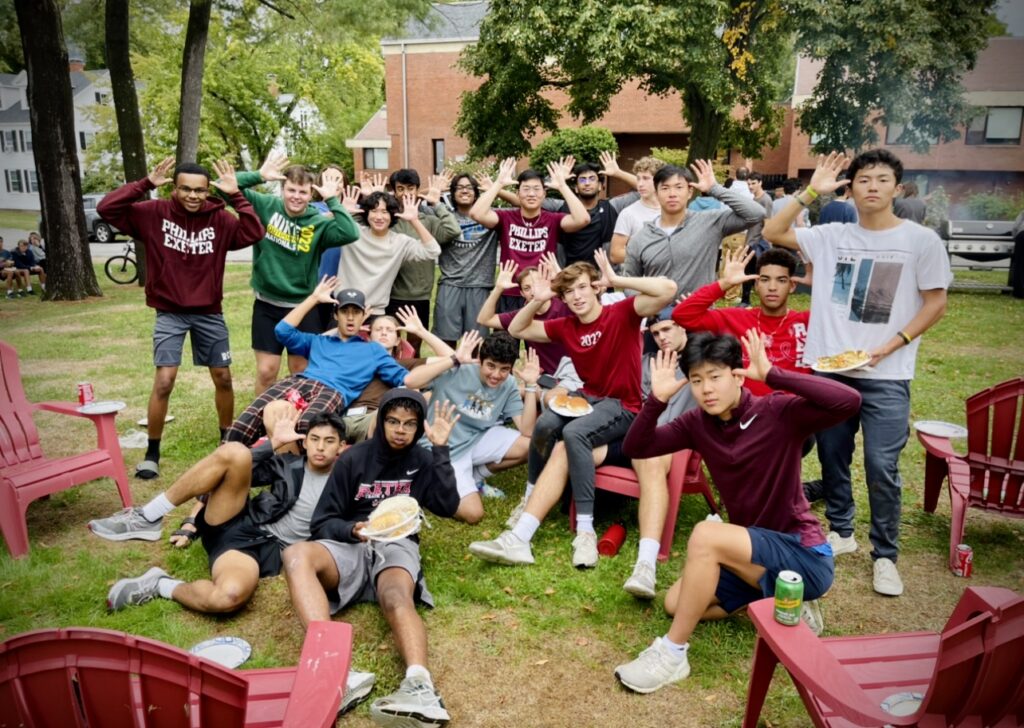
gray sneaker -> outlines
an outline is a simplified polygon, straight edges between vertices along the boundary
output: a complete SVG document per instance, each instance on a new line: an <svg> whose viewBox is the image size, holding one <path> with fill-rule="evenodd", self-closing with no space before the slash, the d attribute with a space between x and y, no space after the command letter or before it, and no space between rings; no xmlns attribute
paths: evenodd
<svg viewBox="0 0 1024 728"><path fill-rule="evenodd" d="M411 677L403 680L398 690L392 694L374 701L370 709L371 718L380 725L398 728L427 728L445 725L451 719L440 696L432 686L421 678Z"/></svg>
<svg viewBox="0 0 1024 728"><path fill-rule="evenodd" d="M524 511L527 504L527 497L525 493L510 514L505 524L509 529L514 528Z"/></svg>
<svg viewBox="0 0 1024 728"><path fill-rule="evenodd" d="M648 562L644 561L637 561L632 574L623 585L624 590L635 597L643 599L654 599L656 592L656 574L655 567Z"/></svg>
<svg viewBox="0 0 1024 728"><path fill-rule="evenodd" d="M471 543L468 548L470 553L486 561L508 565L535 564L530 544L523 541L509 530L505 530L497 538L491 541L480 541Z"/></svg>
<svg viewBox="0 0 1024 728"><path fill-rule="evenodd" d="M151 523L143 517L141 508L127 508L107 518L91 520L87 526L96 535L111 541L139 540L154 541L161 540L163 518Z"/></svg>
<svg viewBox="0 0 1024 728"><path fill-rule="evenodd" d="M375 683L375 674L373 673L350 670L347 677L346 686L338 713L340 715L348 712L364 701L372 691Z"/></svg>
<svg viewBox="0 0 1024 728"><path fill-rule="evenodd" d="M824 624L821 609L818 600L803 601L801 612L801 618L814 634L820 636L824 629Z"/></svg>
<svg viewBox="0 0 1024 728"><path fill-rule="evenodd" d="M685 679L690 673L687 654L680 659L671 654L659 637L632 662L618 666L615 670L615 675L625 687L639 693L649 693L674 682Z"/></svg>
<svg viewBox="0 0 1024 728"><path fill-rule="evenodd" d="M158 596L158 583L161 578L171 578L164 570L158 567L152 567L140 577L122 579L116 582L107 594L107 606L109 610L116 611L130 605L140 605L150 601Z"/></svg>
<svg viewBox="0 0 1024 728"><path fill-rule="evenodd" d="M599 555L597 549L597 535L593 532L584 532L580 531L572 542L573 550L572 565L579 569L595 567L598 561Z"/></svg>

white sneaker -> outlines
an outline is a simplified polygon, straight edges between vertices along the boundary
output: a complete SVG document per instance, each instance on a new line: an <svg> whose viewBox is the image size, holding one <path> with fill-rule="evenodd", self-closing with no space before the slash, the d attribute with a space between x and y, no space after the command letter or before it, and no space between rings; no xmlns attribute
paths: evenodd
<svg viewBox="0 0 1024 728"><path fill-rule="evenodd" d="M682 655L681 660L671 653L664 645L660 636L632 662L618 666L615 670L615 675L625 687L639 693L649 693L669 684L685 679L690 673L687 654Z"/></svg>
<svg viewBox="0 0 1024 728"><path fill-rule="evenodd" d="M656 592L656 571L654 566L648 562L644 561L637 561L632 574L623 585L624 590L635 597L643 599L654 599Z"/></svg>
<svg viewBox="0 0 1024 728"><path fill-rule="evenodd" d="M350 670L347 677L346 686L338 713L340 715L348 712L365 700L371 693L375 683L375 673Z"/></svg>
<svg viewBox="0 0 1024 728"><path fill-rule="evenodd" d="M598 563L599 555L597 548L597 536L595 532L589 532L580 531L572 543L573 550L572 565L578 569L589 568L593 568Z"/></svg>
<svg viewBox="0 0 1024 728"><path fill-rule="evenodd" d="M704 521L716 522L720 522L718 523L724 522L722 518L719 514L715 513L711 513L705 517Z"/></svg>
<svg viewBox="0 0 1024 728"><path fill-rule="evenodd" d="M514 528L524 511L527 504L527 496L524 494L521 499L513 509L507 520L505 525L509 528Z"/></svg>
<svg viewBox="0 0 1024 728"><path fill-rule="evenodd" d="M903 592L904 588L903 583L894 562L887 558L880 558L874 561L873 588L877 593L888 596L900 596Z"/></svg>
<svg viewBox="0 0 1024 728"><path fill-rule="evenodd" d="M857 550L858 545L853 534L847 537L841 536L838 532L830 531L827 536L827 542L831 547L833 552L833 556L838 556L843 554L852 553Z"/></svg>
<svg viewBox="0 0 1024 728"><path fill-rule="evenodd" d="M508 565L535 564L530 544L523 541L509 530L505 530L495 540L472 542L468 548L470 553L486 561Z"/></svg>
<svg viewBox="0 0 1024 728"><path fill-rule="evenodd" d="M803 601L801 613L801 618L814 634L820 636L824 629L824 624L821 609L818 600Z"/></svg>
<svg viewBox="0 0 1024 728"><path fill-rule="evenodd" d="M398 691L374 701L370 709L371 718L376 724L398 728L434 728L447 724L451 718L439 694L431 685L421 678L406 678L402 682Z"/></svg>

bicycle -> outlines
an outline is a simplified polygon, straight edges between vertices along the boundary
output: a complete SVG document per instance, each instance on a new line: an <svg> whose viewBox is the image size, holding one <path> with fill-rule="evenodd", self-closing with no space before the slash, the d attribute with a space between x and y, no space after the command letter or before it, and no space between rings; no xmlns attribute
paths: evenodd
<svg viewBox="0 0 1024 728"><path fill-rule="evenodd" d="M107 277L117 284L132 284L138 279L138 272L133 241L128 241L122 254L110 258L106 261L104 269Z"/></svg>

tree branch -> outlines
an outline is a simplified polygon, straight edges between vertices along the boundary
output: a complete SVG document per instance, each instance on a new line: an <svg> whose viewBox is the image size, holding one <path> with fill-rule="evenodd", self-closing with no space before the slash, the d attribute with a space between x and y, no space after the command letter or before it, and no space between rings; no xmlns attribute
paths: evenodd
<svg viewBox="0 0 1024 728"><path fill-rule="evenodd" d="M295 16L285 11L284 9L268 0L257 0L258 3L278 13L291 20L295 20Z"/></svg>

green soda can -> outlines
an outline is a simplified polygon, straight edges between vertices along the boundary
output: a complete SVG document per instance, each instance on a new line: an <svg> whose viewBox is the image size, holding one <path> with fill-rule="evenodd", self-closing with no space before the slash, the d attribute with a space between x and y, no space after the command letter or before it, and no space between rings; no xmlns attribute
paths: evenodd
<svg viewBox="0 0 1024 728"><path fill-rule="evenodd" d="M783 571L778 574L775 587L775 596L774 617L778 623L789 626L795 626L800 623L803 597L803 581L801 575L793 571Z"/></svg>

